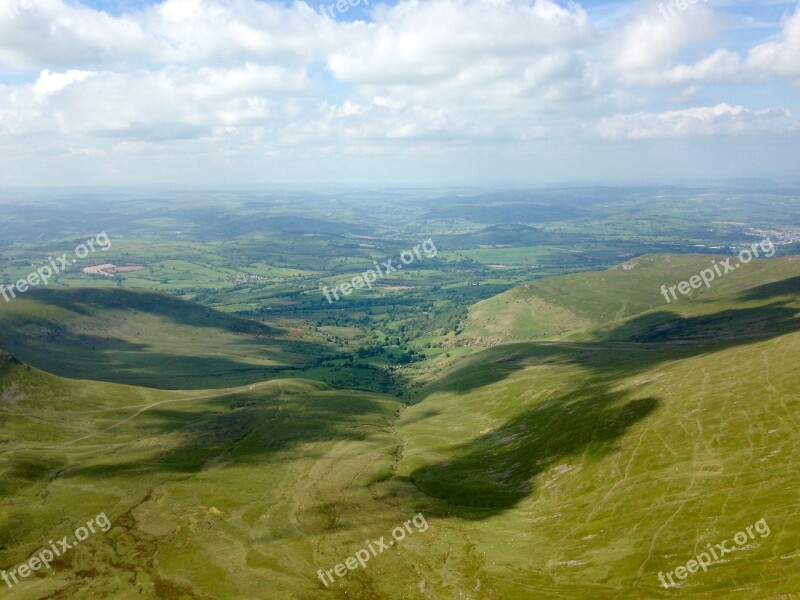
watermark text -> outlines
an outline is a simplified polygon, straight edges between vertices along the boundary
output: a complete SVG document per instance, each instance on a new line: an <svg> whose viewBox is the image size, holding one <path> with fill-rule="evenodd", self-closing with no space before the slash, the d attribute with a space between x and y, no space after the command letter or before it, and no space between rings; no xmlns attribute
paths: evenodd
<svg viewBox="0 0 800 600"><path fill-rule="evenodd" d="M111 239L103 232L76 247L74 251L75 258L69 260L67 252L56 258L48 257L49 262L24 278L8 286L0 283L0 294L7 303L16 298L18 294L23 294L33 287L41 285L48 285L51 278L67 269L70 265L74 265L78 259L86 258L90 252L94 252L98 249L105 252L111 248Z"/></svg>

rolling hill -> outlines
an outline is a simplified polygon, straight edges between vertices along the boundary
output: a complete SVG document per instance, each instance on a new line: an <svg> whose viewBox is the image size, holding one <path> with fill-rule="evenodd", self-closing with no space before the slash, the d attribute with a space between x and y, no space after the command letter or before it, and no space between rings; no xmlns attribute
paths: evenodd
<svg viewBox="0 0 800 600"><path fill-rule="evenodd" d="M317 567L337 563L352 535L374 535L375 520L397 521L403 515L394 499L375 500L368 485L390 476L395 447L388 428L401 406L392 398L373 394L338 391L308 380L278 380L231 389L187 392L155 390L100 382L77 381L46 374L0 353L0 545L0 563L7 572L47 545L47 540L60 538L103 511L113 525L107 533L96 534L54 562L52 571L39 571L9 592L14 598L139 597L180 598L236 597L253 598L269 589L275 597L313 597L318 590ZM386 556L387 569L393 566L392 556Z"/></svg>
<svg viewBox="0 0 800 600"><path fill-rule="evenodd" d="M238 318L158 292L102 288L35 289L9 303L0 303L0 347L28 364L62 376L171 389L196 389L234 386L273 378L307 365L326 350L323 346L303 341L293 332Z"/></svg>
<svg viewBox="0 0 800 600"><path fill-rule="evenodd" d="M797 518L800 405L800 283L792 257L755 262L722 279L702 293L667 305L659 290L703 269L711 257L644 256L616 269L537 281L474 306L463 335L497 335L492 347L467 349L404 369L412 402L406 406L388 395L335 388L309 380L285 378L221 389L171 391L61 378L0 354L0 567L10 568L26 559L48 539L67 534L82 521L104 510L114 526L12 592L22 598L66 597L511 599L544 598L788 598L800 588L800 523ZM18 346L41 358L45 348L23 340L26 329L59 317L84 331L90 319L128 316L136 322L170 323L171 345L200 329L210 338L239 340L238 325L203 309L190 319L163 307L149 311L125 295L122 306L111 310L109 300L72 302L34 297L1 317ZM422 512L429 526L325 587L316 576ZM761 521L770 532L751 536L734 551L665 589L659 577ZM148 344L116 356L122 365L160 345L154 332ZM242 363L255 345L238 346ZM273 330L244 335L281 336Z"/></svg>
<svg viewBox="0 0 800 600"><path fill-rule="evenodd" d="M546 278L522 285L476 304L472 307L459 335L449 337L450 344L488 346L503 342L539 339L622 321L651 309L683 307L688 304L698 306L694 300L706 301L721 298L757 285L786 280L798 274L798 257L787 257L755 261L734 272L714 281L711 287L692 291L690 296L679 296L678 302L667 303L661 291L663 285L672 286L711 266L713 261L720 261L726 258L716 255L670 255L645 255L608 270Z"/></svg>
<svg viewBox="0 0 800 600"><path fill-rule="evenodd" d="M567 325L550 323L535 309L544 300L589 329L556 339L502 344L476 352L428 372L415 392L416 404L405 411L397 427L406 445L398 473L470 525L469 540L482 560L480 567L459 566L465 579L480 579L501 597L606 598L709 597L777 598L798 590L800 528L797 522L798 459L797 430L800 416L800 282L793 259L755 262L699 297L621 317L620 306L631 312L653 306L660 283L680 280L707 259L688 258L676 272L674 257L645 257L646 269L582 274L541 281L476 306L498 324L529 317L533 334L560 333ZM749 542L734 554L666 590L658 576L686 564L710 544L720 543L764 518L772 534ZM659 272L657 264L670 258L670 268ZM518 338L525 333L511 328L503 332ZM523 305L524 292L530 292L535 301ZM602 298L603 288L616 294Z"/></svg>

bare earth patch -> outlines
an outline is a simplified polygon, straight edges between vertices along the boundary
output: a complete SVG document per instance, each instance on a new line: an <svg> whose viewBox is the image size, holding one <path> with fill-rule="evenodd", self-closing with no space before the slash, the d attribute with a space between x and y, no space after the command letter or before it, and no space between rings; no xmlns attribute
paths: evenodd
<svg viewBox="0 0 800 600"><path fill-rule="evenodd" d="M25 395L21 391L19 387L16 383L11 383L11 385L5 388L3 392L1 397L3 402L10 404L14 404L21 400L25 400Z"/></svg>
<svg viewBox="0 0 800 600"><path fill-rule="evenodd" d="M147 268L146 267L137 265L133 266L127 266L119 267L112 264L104 264L100 265L97 265L84 268L83 272L87 274L98 275L109 277L113 277L114 273L119 273L144 270Z"/></svg>

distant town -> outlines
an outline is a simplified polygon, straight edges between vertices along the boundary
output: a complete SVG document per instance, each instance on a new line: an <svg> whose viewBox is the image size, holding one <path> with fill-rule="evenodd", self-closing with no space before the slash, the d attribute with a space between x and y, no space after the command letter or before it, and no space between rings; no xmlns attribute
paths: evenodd
<svg viewBox="0 0 800 600"><path fill-rule="evenodd" d="M230 281L235 284L247 283L248 282L266 281L268 279L266 277L258 275L246 274L242 274L238 275L235 275L230 278Z"/></svg>
<svg viewBox="0 0 800 600"><path fill-rule="evenodd" d="M765 239L770 239L774 244L781 245L788 245L800 242L800 227L787 227L780 229L765 229L751 228L744 232L748 235Z"/></svg>

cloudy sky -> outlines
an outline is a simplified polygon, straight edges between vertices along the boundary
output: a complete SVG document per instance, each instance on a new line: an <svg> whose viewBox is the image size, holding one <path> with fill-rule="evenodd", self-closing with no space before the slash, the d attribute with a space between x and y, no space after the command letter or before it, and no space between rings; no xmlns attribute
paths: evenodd
<svg viewBox="0 0 800 600"><path fill-rule="evenodd" d="M0 186L128 184L290 184L309 187L329 183L376 185L519 185L549 183L666 183L755 177L798 180L800 160L800 4L773 0L674 0L637 2L525 0L349 0L306 3L253 0L0 0Z"/></svg>

